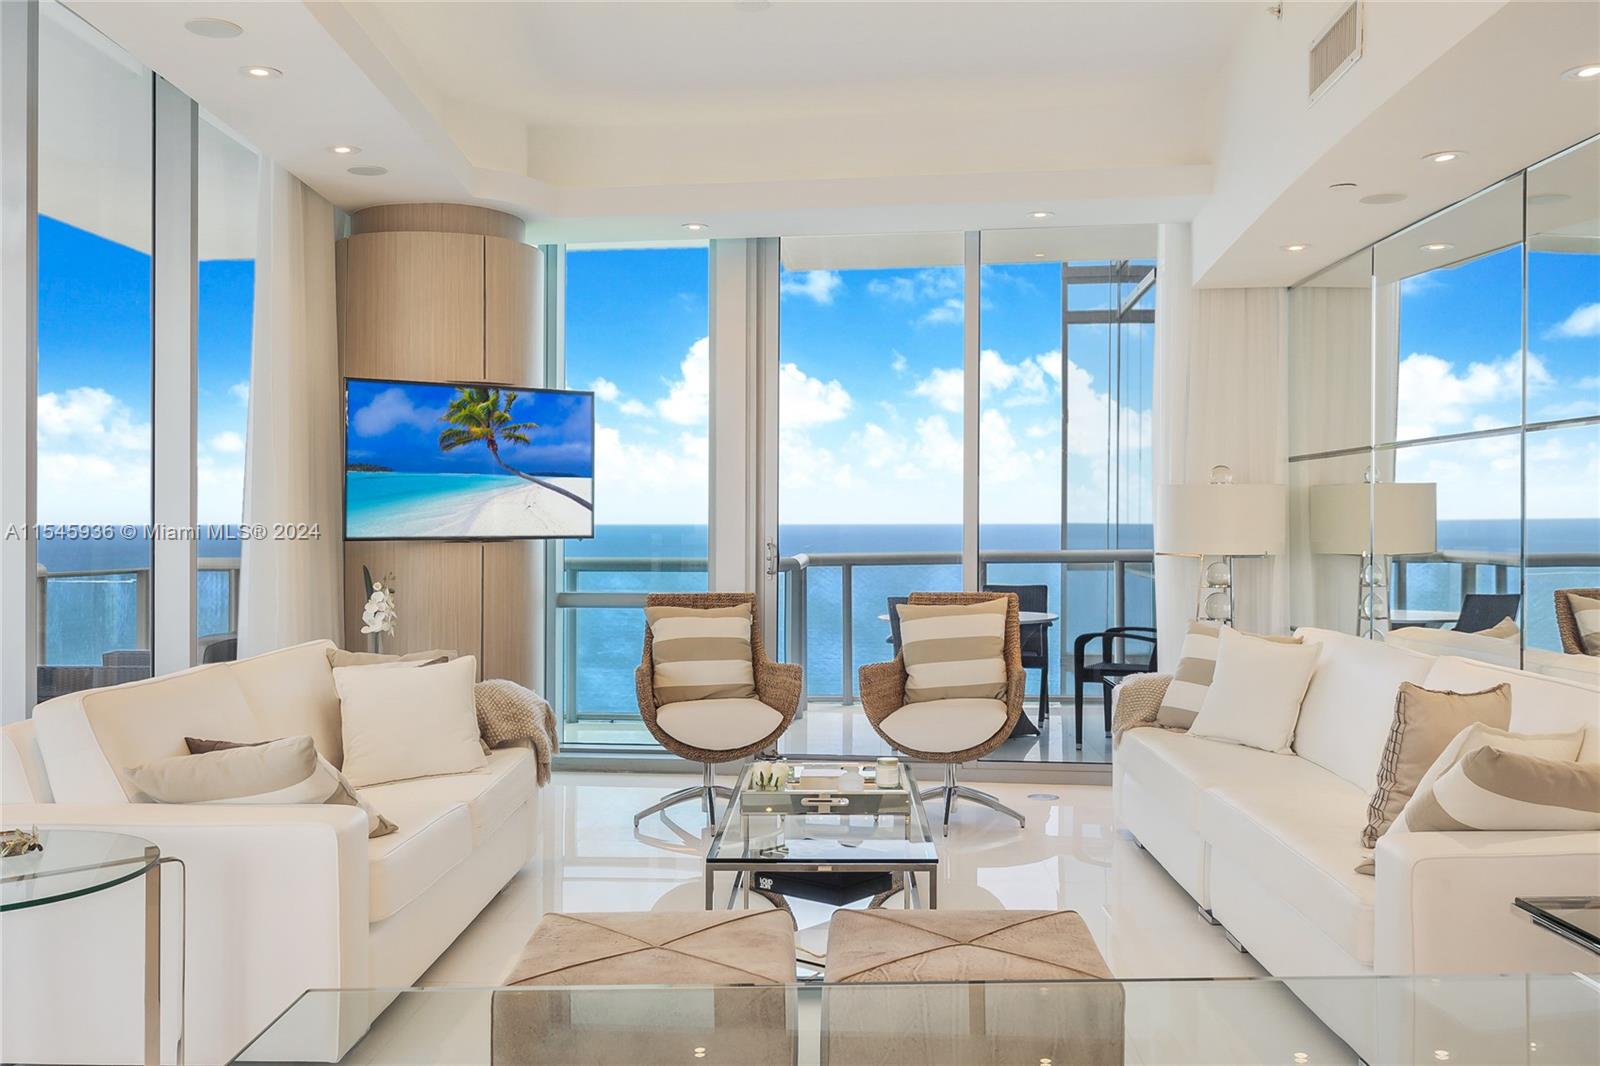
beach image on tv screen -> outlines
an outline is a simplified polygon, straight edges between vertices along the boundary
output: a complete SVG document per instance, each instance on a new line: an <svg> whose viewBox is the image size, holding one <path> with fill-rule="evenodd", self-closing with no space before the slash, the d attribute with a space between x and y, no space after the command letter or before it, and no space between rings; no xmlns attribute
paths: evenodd
<svg viewBox="0 0 1600 1066"><path fill-rule="evenodd" d="M591 394L552 390L408 383L351 379L346 382L346 537L359 539L592 537L594 414Z"/></svg>

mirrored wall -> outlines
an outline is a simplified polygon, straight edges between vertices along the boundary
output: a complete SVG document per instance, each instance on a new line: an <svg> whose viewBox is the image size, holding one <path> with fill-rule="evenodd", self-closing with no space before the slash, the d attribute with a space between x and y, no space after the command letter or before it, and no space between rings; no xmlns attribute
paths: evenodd
<svg viewBox="0 0 1600 1066"><path fill-rule="evenodd" d="M1414 224L1297 285L1290 292L1292 622L1375 636L1428 653L1465 656L1600 682L1600 648L1571 621L1600 587L1600 138L1593 138Z"/></svg>

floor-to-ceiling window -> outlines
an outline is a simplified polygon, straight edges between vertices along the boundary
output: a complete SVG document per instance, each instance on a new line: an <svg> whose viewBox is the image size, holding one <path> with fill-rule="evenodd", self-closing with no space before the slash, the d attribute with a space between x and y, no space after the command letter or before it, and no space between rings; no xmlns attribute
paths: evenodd
<svg viewBox="0 0 1600 1066"><path fill-rule="evenodd" d="M197 590L197 635L203 661L220 661L236 657L240 552L237 531L242 518L244 457L247 422L253 315L257 156L204 116L198 126L198 194L197 415L197 512L199 527Z"/></svg>
<svg viewBox="0 0 1600 1066"><path fill-rule="evenodd" d="M592 390L596 398L595 538L565 542L558 548L557 579L563 605L556 613L556 684L567 743L653 744L638 717L633 674L639 662L643 634L642 593L705 590L707 586L709 349L708 324L708 247L702 242L650 247L568 247L564 254L564 378L568 388Z"/></svg>
<svg viewBox="0 0 1600 1066"><path fill-rule="evenodd" d="M152 76L58 3L41 4L38 55L38 301L37 492L39 588L38 699L68 691L151 675L152 550L145 531L152 518Z"/></svg>

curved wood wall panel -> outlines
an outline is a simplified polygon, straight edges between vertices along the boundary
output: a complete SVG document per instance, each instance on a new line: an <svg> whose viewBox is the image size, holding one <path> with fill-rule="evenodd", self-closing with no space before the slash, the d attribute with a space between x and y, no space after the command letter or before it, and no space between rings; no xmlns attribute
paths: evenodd
<svg viewBox="0 0 1600 1066"><path fill-rule="evenodd" d="M398 618L395 635L384 637L383 650L387 653L405 653L442 648L478 658L480 676L511 676L485 672L483 658L483 545L471 543L414 541L353 541L345 544L345 648L352 650L368 650L368 637L361 633L360 609L365 600L362 566L367 566L377 581L393 574Z"/></svg>
<svg viewBox="0 0 1600 1066"><path fill-rule="evenodd" d="M340 345L344 375L352 377L384 377L419 380L475 380L482 377L484 344L484 236L419 232L381 232L347 238L341 282Z"/></svg>

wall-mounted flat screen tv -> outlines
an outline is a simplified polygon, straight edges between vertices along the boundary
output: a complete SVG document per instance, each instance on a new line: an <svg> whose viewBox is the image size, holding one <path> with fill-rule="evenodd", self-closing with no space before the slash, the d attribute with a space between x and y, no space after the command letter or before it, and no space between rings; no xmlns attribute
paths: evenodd
<svg viewBox="0 0 1600 1066"><path fill-rule="evenodd" d="M346 379L345 534L348 540L441 539L474 540L593 537L595 423L593 393L550 389Z"/></svg>

